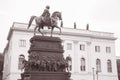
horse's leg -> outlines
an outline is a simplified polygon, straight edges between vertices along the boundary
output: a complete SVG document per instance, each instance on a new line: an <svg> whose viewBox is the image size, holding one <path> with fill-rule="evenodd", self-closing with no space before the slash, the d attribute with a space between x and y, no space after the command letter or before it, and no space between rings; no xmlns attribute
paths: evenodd
<svg viewBox="0 0 120 80"><path fill-rule="evenodd" d="M34 36L36 31L37 27L37 25L34 29Z"/></svg>
<svg viewBox="0 0 120 80"><path fill-rule="evenodd" d="M59 28L60 32L60 36L61 34L61 28Z"/></svg>
<svg viewBox="0 0 120 80"><path fill-rule="evenodd" d="M51 32L51 38L52 36L54 27L52 25Z"/></svg>
<svg viewBox="0 0 120 80"><path fill-rule="evenodd" d="M61 28L57 26L54 26L60 30L59 36L61 33Z"/></svg>
<svg viewBox="0 0 120 80"><path fill-rule="evenodd" d="M43 37L44 35L41 31L39 26L38 30L42 35Z"/></svg>

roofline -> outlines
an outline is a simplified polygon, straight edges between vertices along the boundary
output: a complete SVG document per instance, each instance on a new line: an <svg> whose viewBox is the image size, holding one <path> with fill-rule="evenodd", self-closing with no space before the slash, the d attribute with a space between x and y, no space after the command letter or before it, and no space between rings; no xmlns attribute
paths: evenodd
<svg viewBox="0 0 120 80"><path fill-rule="evenodd" d="M9 40L9 39L11 36L12 32L12 28L10 27L7 38L8 42Z"/></svg>
<svg viewBox="0 0 120 80"><path fill-rule="evenodd" d="M78 29L68 28L61 28L63 29L63 33L61 34L67 35L76 36L87 37L99 39L103 39L116 40L117 38L113 36L114 37L106 36L98 36L100 35L96 36L98 35L93 35L92 32L95 33L93 32L97 33L100 33L113 35L115 33L105 32L95 31L82 29ZM14 30L20 31L31 32L33 33L33 29L29 29L23 28L19 27L21 28L17 27L14 27L16 23L17 24L27 25L25 26L29 25L27 23L13 22L13 24L9 31L7 39L9 41L13 31ZM79 30L89 32L92 34L85 33L87 34L84 33L80 33L78 34L74 32L69 32L68 30L66 33L65 29L66 31L67 29L79 31ZM51 33L49 31L45 30L43 30L47 33ZM58 31L54 31L54 34L58 34ZM32 26L35 26L33 23Z"/></svg>
<svg viewBox="0 0 120 80"><path fill-rule="evenodd" d="M5 51L8 49L9 43L7 43L4 49L3 54L4 55L5 55Z"/></svg>
<svg viewBox="0 0 120 80"><path fill-rule="evenodd" d="M89 30L76 28L75 30L79 30L86 31L95 32L104 33L115 34L111 32L99 31ZM17 22L13 22L12 28L13 26L14 28L14 24L19 24L28 25L28 23ZM62 28L69 29L73 29L75 28L64 27ZM30 24L33 26L35 26L35 24Z"/></svg>

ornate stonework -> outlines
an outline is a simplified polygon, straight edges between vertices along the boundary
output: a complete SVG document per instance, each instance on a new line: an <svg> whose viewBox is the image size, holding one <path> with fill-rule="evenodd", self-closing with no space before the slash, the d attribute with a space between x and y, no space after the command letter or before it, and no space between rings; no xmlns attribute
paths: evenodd
<svg viewBox="0 0 120 80"><path fill-rule="evenodd" d="M44 77L47 80L49 79L50 80L49 77L53 77L54 77L56 73L59 76L55 77L56 79L57 80L61 80L59 79L66 80L67 77L69 80L70 74L69 72L66 72L66 68L68 67L68 64L66 60L64 59L63 54L64 51L61 42L62 44L62 40L60 38L56 37L40 36L33 36L30 40L31 44L30 48L28 52L29 52L29 57L28 61L26 61L25 67L25 71L23 75L22 73L23 80L29 76L30 80L37 80L35 79L39 80L43 80ZM47 76L47 78L42 76L42 75ZM52 78L50 79L53 80ZM62 77L64 78L61 78Z"/></svg>

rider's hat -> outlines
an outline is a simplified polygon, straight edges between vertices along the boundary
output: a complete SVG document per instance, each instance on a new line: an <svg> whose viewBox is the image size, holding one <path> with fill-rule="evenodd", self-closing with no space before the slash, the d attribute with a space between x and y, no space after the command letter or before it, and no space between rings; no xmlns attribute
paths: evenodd
<svg viewBox="0 0 120 80"><path fill-rule="evenodd" d="M50 7L51 6L47 5L46 8L49 9Z"/></svg>

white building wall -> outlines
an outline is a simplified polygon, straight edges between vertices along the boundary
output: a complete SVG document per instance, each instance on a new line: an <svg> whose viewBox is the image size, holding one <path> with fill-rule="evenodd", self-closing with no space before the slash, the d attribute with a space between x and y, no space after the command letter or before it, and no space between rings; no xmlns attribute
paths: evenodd
<svg viewBox="0 0 120 80"><path fill-rule="evenodd" d="M12 55L11 64L13 64L15 65L11 65L11 74L10 78L12 78L9 80L14 80L21 79L20 73L21 75L21 71L22 70L18 69L19 55L23 54L25 57L27 61L28 59L28 52L30 45L29 39L33 36L29 33L23 32L22 33L18 31L16 31L13 33L12 42L13 40L12 49L12 53L11 57ZM20 40L26 40L26 46L24 47L20 47Z"/></svg>
<svg viewBox="0 0 120 80"><path fill-rule="evenodd" d="M115 48L115 44L114 40L108 38L113 38L114 36L109 33L95 32L83 30L71 29L63 29L61 30L65 33L61 35L55 34L54 35L54 36L59 37L63 40L64 50L65 50L64 55L64 57L68 56L68 54L70 54L72 58L72 69L71 74L72 72L71 79L76 80L93 80L93 72L92 68L94 67L96 71L96 60L98 57L101 61L101 66L102 72L98 74L98 79L101 80L118 80L117 77L116 63ZM26 59L28 59L28 52L30 45L29 39L33 36L33 32L30 30L25 30L18 26L24 26L25 28L25 24L23 24L15 23L17 24L13 26L14 30L10 37L10 40L9 45L10 43L8 50L6 50L5 55L5 60L4 69L3 80L14 80L21 79L20 73L21 75L21 70L18 69L18 61L19 55L24 54ZM80 60L83 56L84 57L86 61L86 71L81 71L80 68L80 64L81 64ZM112 62L112 73L108 73L107 70L107 61L109 58ZM26 40L26 45L25 47L21 47L19 46L19 42L21 39L24 40ZM99 47L101 48L100 53L96 53L95 50L95 46L97 45L101 46ZM81 43L85 45L85 51L80 51L79 47ZM106 53L105 48L106 46L110 46L111 48L111 53ZM71 43L72 45L72 49L70 50L66 50L67 48L67 43ZM108 39L96 38L100 36L103 37L103 36L107 36ZM8 62L9 64L10 62L9 67L6 66ZM92 34L93 36L94 37L90 37ZM46 35L50 35L48 34L46 33ZM96 79L96 75L95 73L95 77ZM89 36L87 35L91 35ZM7 69L8 68L10 69Z"/></svg>
<svg viewBox="0 0 120 80"><path fill-rule="evenodd" d="M101 71L98 75L99 80L103 80L101 79L106 80L110 80L108 79L113 80L111 79L116 80L117 80L117 73L116 66L115 51L115 45L114 41L106 40L94 40L92 43L92 44L91 51L92 51L91 55L95 55L91 57L92 67L95 67L96 69L96 62L95 62L98 57L101 61L101 67L102 73ZM112 63L112 72L111 73L107 72L107 60L110 59ZM96 50L92 50L92 47L94 49L95 44L96 45L98 45L102 48L101 49L100 53L95 52L95 51ZM106 51L106 46L110 46L111 48L111 53L106 53L105 49Z"/></svg>
<svg viewBox="0 0 120 80"><path fill-rule="evenodd" d="M10 77L9 77L11 70L11 63L12 49L12 45L11 47L12 43L12 39L11 41L10 39L9 44L8 43L6 49L5 47L4 56L4 62L3 75L3 80L9 80Z"/></svg>

